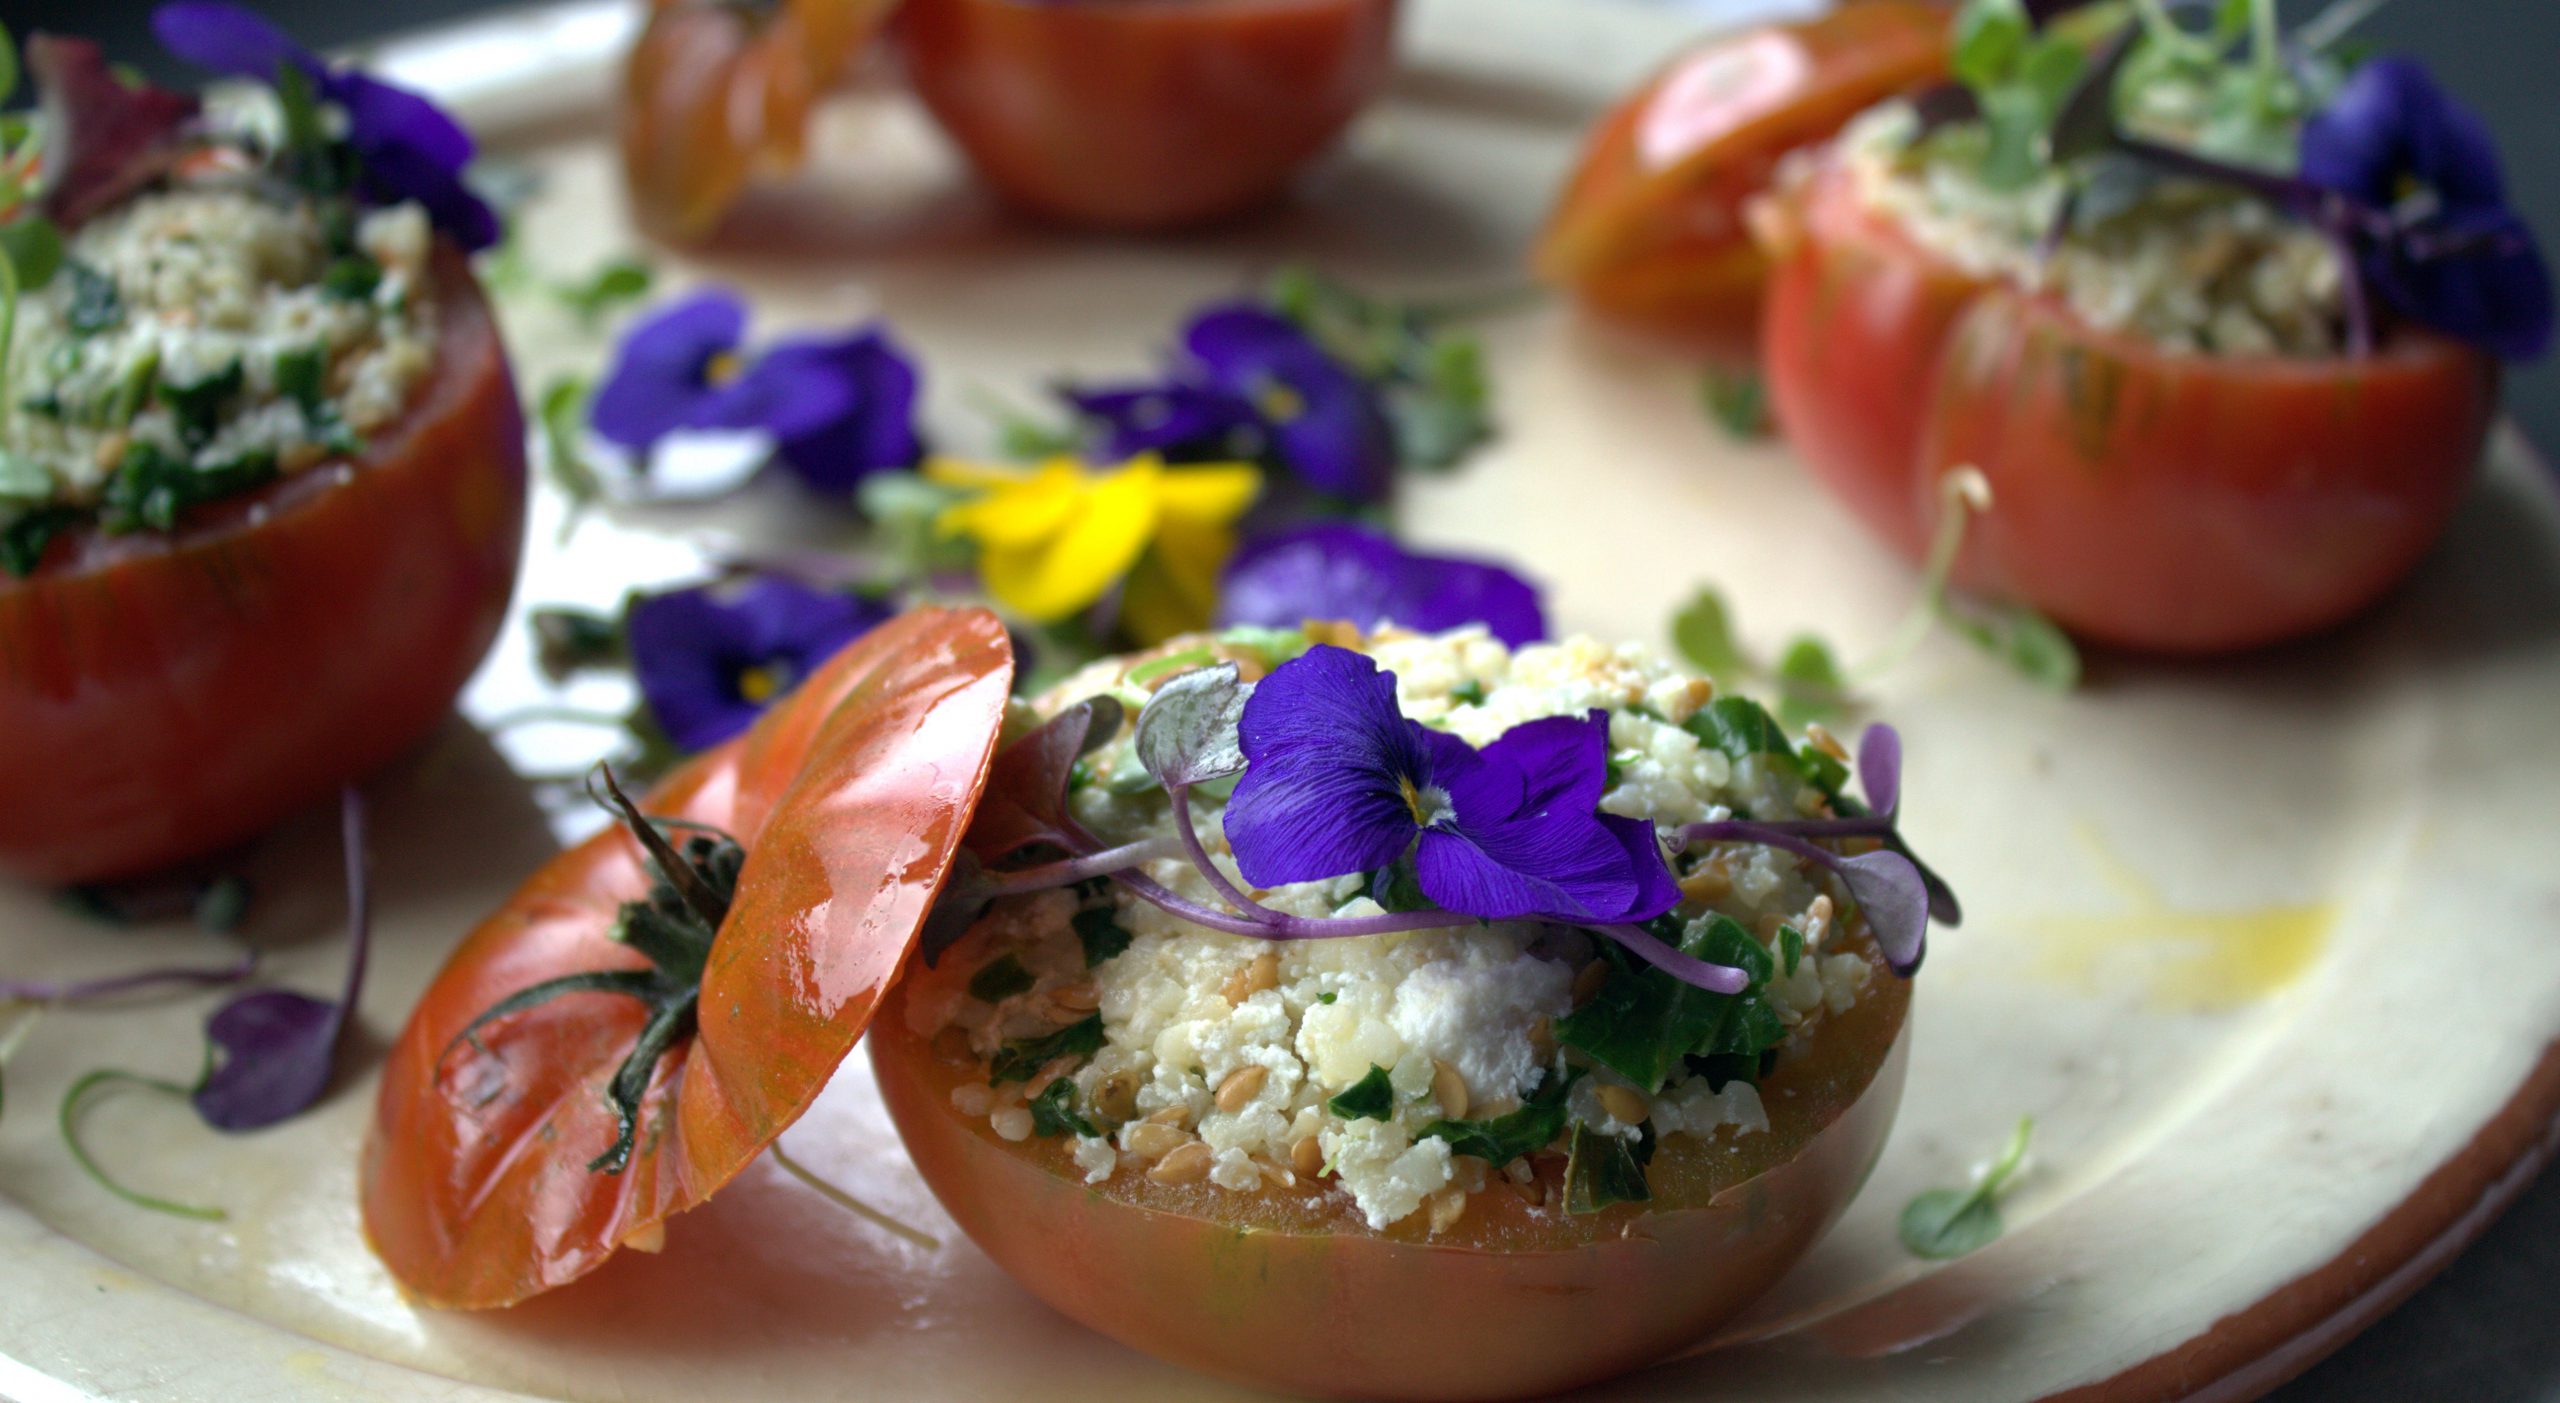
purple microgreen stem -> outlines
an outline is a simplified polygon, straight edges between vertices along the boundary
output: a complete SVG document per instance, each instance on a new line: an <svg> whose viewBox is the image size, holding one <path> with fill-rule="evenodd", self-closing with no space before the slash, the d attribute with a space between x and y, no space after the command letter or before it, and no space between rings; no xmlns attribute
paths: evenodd
<svg viewBox="0 0 2560 1403"><path fill-rule="evenodd" d="M1150 862L1184 855L1179 838L1157 837L1137 841L1030 868L986 873L989 884L982 892L990 901L1068 886L1098 878L1110 878Z"/></svg>
<svg viewBox="0 0 2560 1403"><path fill-rule="evenodd" d="M1707 991L1727 995L1738 994L1749 986L1749 972L1738 968L1714 964L1684 953L1634 925L1613 925L1592 928L1631 953L1683 982Z"/></svg>
<svg viewBox="0 0 2560 1403"><path fill-rule="evenodd" d="M1441 910L1427 910L1356 917L1310 918L1276 913L1261 918L1234 915L1182 896L1141 874L1123 873L1114 878L1137 895L1173 915L1201 926L1229 933L1277 941L1291 941L1376 935L1478 924L1478 918Z"/></svg>
<svg viewBox="0 0 2560 1403"><path fill-rule="evenodd" d="M239 982L254 973L258 958L255 950L244 950L239 959L228 965L207 967L172 967L88 980L66 981L0 980L0 1002L22 1002L44 1005L71 1005L154 989L178 987L217 987Z"/></svg>
<svg viewBox="0 0 2560 1403"><path fill-rule="evenodd" d="M1189 859L1212 888L1242 915L1286 919L1283 914L1272 910L1235 885L1216 864L1199 839L1190 809L1187 785L1168 784L1167 788L1176 832Z"/></svg>

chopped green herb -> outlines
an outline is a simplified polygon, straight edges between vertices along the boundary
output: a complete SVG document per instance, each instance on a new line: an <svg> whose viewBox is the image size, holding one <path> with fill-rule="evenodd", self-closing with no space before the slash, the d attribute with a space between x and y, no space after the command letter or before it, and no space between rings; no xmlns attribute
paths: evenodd
<svg viewBox="0 0 2560 1403"><path fill-rule="evenodd" d="M1088 1059L1104 1045L1103 1021L1098 1013L1042 1037L1010 1041L1004 1044L990 1064L990 1082L997 1084L1028 1080L1051 1062L1061 1058Z"/></svg>
<svg viewBox="0 0 2560 1403"><path fill-rule="evenodd" d="M126 364L106 395L90 404L84 418L91 425L101 427L121 427L131 423L155 392L160 358L159 347L151 344Z"/></svg>
<svg viewBox="0 0 2560 1403"><path fill-rule="evenodd" d="M360 254L337 259L323 273L320 285L326 295L342 301L360 301L370 298L382 282L382 269L377 263Z"/></svg>
<svg viewBox="0 0 2560 1403"><path fill-rule="evenodd" d="M1779 934L1779 958L1781 974L1790 978L1795 975L1801 963L1805 946L1805 938L1802 932L1792 925L1782 925Z"/></svg>
<svg viewBox="0 0 2560 1403"><path fill-rule="evenodd" d="M1645 1202L1651 1198L1645 1170L1651 1156L1652 1138L1649 1129L1636 1142L1595 1131L1578 1121L1573 1125L1566 1176L1566 1210L1574 1214L1591 1214L1621 1202Z"/></svg>
<svg viewBox="0 0 2560 1403"><path fill-rule="evenodd" d="M1452 1153L1472 1155L1499 1166L1553 1143L1564 1131L1569 1115L1567 1104L1571 1087L1585 1072L1580 1068L1561 1069L1550 1067L1539 1088L1519 1108L1501 1116L1475 1120L1438 1120L1420 1130L1418 1138L1442 1138L1450 1143Z"/></svg>
<svg viewBox="0 0 2560 1403"><path fill-rule="evenodd" d="M78 522L82 514L77 509L66 506L48 506L28 510L0 526L0 568L4 568L14 577L23 578L33 573L54 537Z"/></svg>
<svg viewBox="0 0 2560 1403"><path fill-rule="evenodd" d="M1966 1255L1994 1242L2004 1230L1997 1202L2024 1162L2034 1125L2033 1116L2022 1117L1999 1156L1965 1189L1934 1189L1917 1195L1903 1210L1898 1223L1901 1241L1914 1255L1933 1260L1944 1260Z"/></svg>
<svg viewBox="0 0 2560 1403"><path fill-rule="evenodd" d="M1088 970L1094 968L1124 952L1133 940L1131 933L1117 921L1115 909L1106 905L1078 911L1073 917L1071 923L1082 944Z"/></svg>
<svg viewBox="0 0 2560 1403"><path fill-rule="evenodd" d="M1736 371L1710 367L1701 378L1701 400L1710 418L1732 439L1749 440L1764 438L1773 430L1765 383L1756 371Z"/></svg>
<svg viewBox="0 0 2560 1403"><path fill-rule="evenodd" d="M1346 1120L1367 1119L1386 1120L1391 1113L1394 1103L1394 1089L1386 1068L1374 1065L1366 1075L1350 1087L1329 1099L1326 1104L1331 1113Z"/></svg>
<svg viewBox="0 0 2560 1403"><path fill-rule="evenodd" d="M566 542L588 508L604 496L604 481L585 454L585 433L591 385L584 377L563 374L547 382L539 398L537 412L544 450L542 460L547 476L569 501L560 531L559 540Z"/></svg>
<svg viewBox="0 0 2560 1403"><path fill-rule="evenodd" d="M1412 861L1408 856L1370 875L1359 895L1367 897L1386 912L1401 913L1433 909L1435 905L1421 889Z"/></svg>
<svg viewBox="0 0 2560 1403"><path fill-rule="evenodd" d="M1450 692L1450 699L1453 704L1471 706L1480 705L1485 701L1487 693L1483 683L1473 679L1468 679L1454 686Z"/></svg>
<svg viewBox="0 0 2560 1403"><path fill-rule="evenodd" d="M219 427L223 408L238 396L246 381L242 363L235 358L223 369L187 385L163 380L158 389L159 400L169 409L182 442L195 448L210 440Z"/></svg>
<svg viewBox="0 0 2560 1403"><path fill-rule="evenodd" d="M1738 763L1760 754L1793 759L1795 751L1778 722L1761 704L1746 697L1728 695L1716 697L1692 715L1683 726L1702 742L1719 750Z"/></svg>
<svg viewBox="0 0 2560 1403"><path fill-rule="evenodd" d="M328 353L325 345L315 344L280 351L274 362L273 376L277 392L299 404L308 420L318 418L327 404L326 379Z"/></svg>
<svg viewBox="0 0 2560 1403"><path fill-rule="evenodd" d="M251 453L223 463L195 468L144 442L132 445L101 491L100 522L111 534L146 529L171 530L189 508L256 488L274 479L277 469L272 453Z"/></svg>
<svg viewBox="0 0 2560 1403"><path fill-rule="evenodd" d="M982 1002L993 1004L1032 988L1036 980L1013 953L1007 953L991 961L977 972L970 982L968 990L972 997Z"/></svg>
<svg viewBox="0 0 2560 1403"><path fill-rule="evenodd" d="M615 258L604 263L585 279L556 285L552 289L556 297L583 322L593 324L617 306L644 298L653 286L654 272L648 265L632 258Z"/></svg>
<svg viewBox="0 0 2560 1403"><path fill-rule="evenodd" d="M1070 1134L1094 1138L1103 1132L1078 1110L1076 1087L1070 1077L1059 1076L1028 1103L1033 1117L1034 1133L1045 1138Z"/></svg>
<svg viewBox="0 0 2560 1403"><path fill-rule="evenodd" d="M1335 991L1328 990L1317 994L1316 1003L1324 1005L1332 1005L1337 1001L1338 995Z"/></svg>
<svg viewBox="0 0 2560 1403"><path fill-rule="evenodd" d="M69 260L64 265L71 279L71 291L65 314L65 324L70 331L81 336L92 335L113 328L124 315L120 289L112 278L79 260Z"/></svg>
<svg viewBox="0 0 2560 1403"><path fill-rule="evenodd" d="M1703 960L1744 970L1751 980L1742 993L1726 995L1701 989L1603 947L1613 966L1597 995L1554 1025L1558 1043L1577 1049L1653 1094L1686 1057L1736 1056L1754 1059L1783 1040L1787 1030L1765 998L1765 984L1775 970L1771 954L1731 918L1717 913L1692 924L1678 948Z"/></svg>

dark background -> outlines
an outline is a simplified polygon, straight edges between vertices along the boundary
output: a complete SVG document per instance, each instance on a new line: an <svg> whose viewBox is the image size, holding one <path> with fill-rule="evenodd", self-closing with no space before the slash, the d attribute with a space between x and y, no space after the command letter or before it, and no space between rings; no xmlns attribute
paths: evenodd
<svg viewBox="0 0 2560 1403"><path fill-rule="evenodd" d="M2281 1403L2387 1403L2425 1398L2480 1403L2560 1403L2560 1176L2548 1176L2491 1228L2483 1241L2393 1316L2277 1395ZM2503 143L2513 201L2551 249L2560 231L2560 34L2560 0L2395 0L2359 30L2383 49L2414 53L2486 116ZM500 6L505 0L252 0L258 7L315 47L345 45ZM172 80L183 77L155 59L147 27L148 0L9 0L5 18L13 32L52 29L98 37L112 55ZM2545 452L2560 448L2560 365L2549 363L2514 370L2507 405ZM2284 0L2289 21L2314 12L2320 4Z"/></svg>

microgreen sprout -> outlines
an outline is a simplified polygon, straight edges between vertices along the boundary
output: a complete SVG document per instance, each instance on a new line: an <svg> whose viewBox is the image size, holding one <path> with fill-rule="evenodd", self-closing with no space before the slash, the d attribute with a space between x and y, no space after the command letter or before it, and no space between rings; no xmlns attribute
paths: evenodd
<svg viewBox="0 0 2560 1403"><path fill-rule="evenodd" d="M130 1188L105 1169L81 1139L79 1130L82 1113L95 1091L112 1086L133 1086L184 1100L204 1084L201 1076L195 1087L119 1069L98 1069L77 1078L67 1089L58 1108L57 1123L60 1136L79 1167L98 1185L134 1206L171 1216L206 1222L224 1222L229 1215L219 1206L200 1206L165 1198ZM212 1051L207 1047L206 1073L210 1075Z"/></svg>
<svg viewBox="0 0 2560 1403"><path fill-rule="evenodd" d="M2025 1163L2034 1124L2033 1116L2022 1117L2002 1150L1991 1163L1977 1170L1968 1188L1939 1188L1920 1193L1906 1205L1898 1220L1899 1236L1908 1251L1933 1261L1965 1256L1995 1241L2004 1230L1998 1203Z"/></svg>

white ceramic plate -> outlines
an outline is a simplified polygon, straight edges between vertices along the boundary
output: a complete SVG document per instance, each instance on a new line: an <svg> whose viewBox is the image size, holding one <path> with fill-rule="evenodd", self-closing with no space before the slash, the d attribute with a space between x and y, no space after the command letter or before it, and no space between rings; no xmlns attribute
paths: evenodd
<svg viewBox="0 0 2560 1403"><path fill-rule="evenodd" d="M1778 1293L1706 1353L1620 1382L1621 1395L1768 1399L2250 1396L2302 1367L2406 1292L2479 1228L2545 1156L2560 1091L2560 890L2550 864L2560 772L2560 502L2511 434L2441 550L2378 613L2327 639L2216 667L2096 657L2080 694L2054 699L1943 639L1874 689L1911 746L1907 827L1964 893L1972 921L1938 939L1923 984L1907 1109L1865 1197ZM272 1400L1167 1397L1232 1391L1120 1349L1045 1311L957 1238L907 1166L858 1057L788 1142L802 1156L945 1240L928 1253L850 1219L766 1168L672 1225L669 1246L508 1314L462 1318L410 1309L359 1241L352 1187L372 1081L362 1064L316 1113L264 1134L223 1138L152 1097L104 1099L89 1118L91 1141L141 1185L229 1210L218 1226L155 1217L106 1196L74 1169L49 1114L70 1077L103 1062L186 1076L206 999L48 1016L10 1065L0 1137L0 1394L17 1399ZM1189 306L1291 258L1398 291L1507 285L1585 119L1696 23L1576 0L1425 0L1412 17L1412 74L1290 208L1215 239L1128 242L1040 233L1002 218L895 92L865 92L829 116L815 175L754 207L755 238L672 273L746 286L785 326L885 313L932 368L935 423L965 447L973 386L1023 394L1052 373L1140 369ZM1887 634L1912 588L1774 448L1727 444L1697 410L1688 372L1545 306L1487 323L1506 437L1466 472L1416 484L1406 514L1420 540L1508 554L1545 578L1567 629L1649 639L1694 583L1721 581L1756 643L1815 628L1855 656ZM559 816L518 776L593 738L462 725L373 787L380 910L362 1046L378 1050L452 942L554 848ZM599 124L612 53L630 22L620 5L538 11L393 47L385 61L457 101L494 149L543 173L528 243L539 266L565 276L629 246ZM333 988L340 960L333 824L315 813L258 846L253 930L287 983ZM560 502L543 498L522 603L610 604L628 584L681 577L699 559L698 522L595 520L559 546ZM1958 1181L2027 1112L2041 1127L2002 1242L1950 1268L1905 1257L1892 1220L1913 1192ZM201 935L84 927L29 890L0 890L0 968L69 976L218 951ZM510 312L525 385L600 354L550 308ZM465 712L483 724L543 694L516 629L474 683ZM724 529L808 531L807 516L769 499L723 516Z"/></svg>

